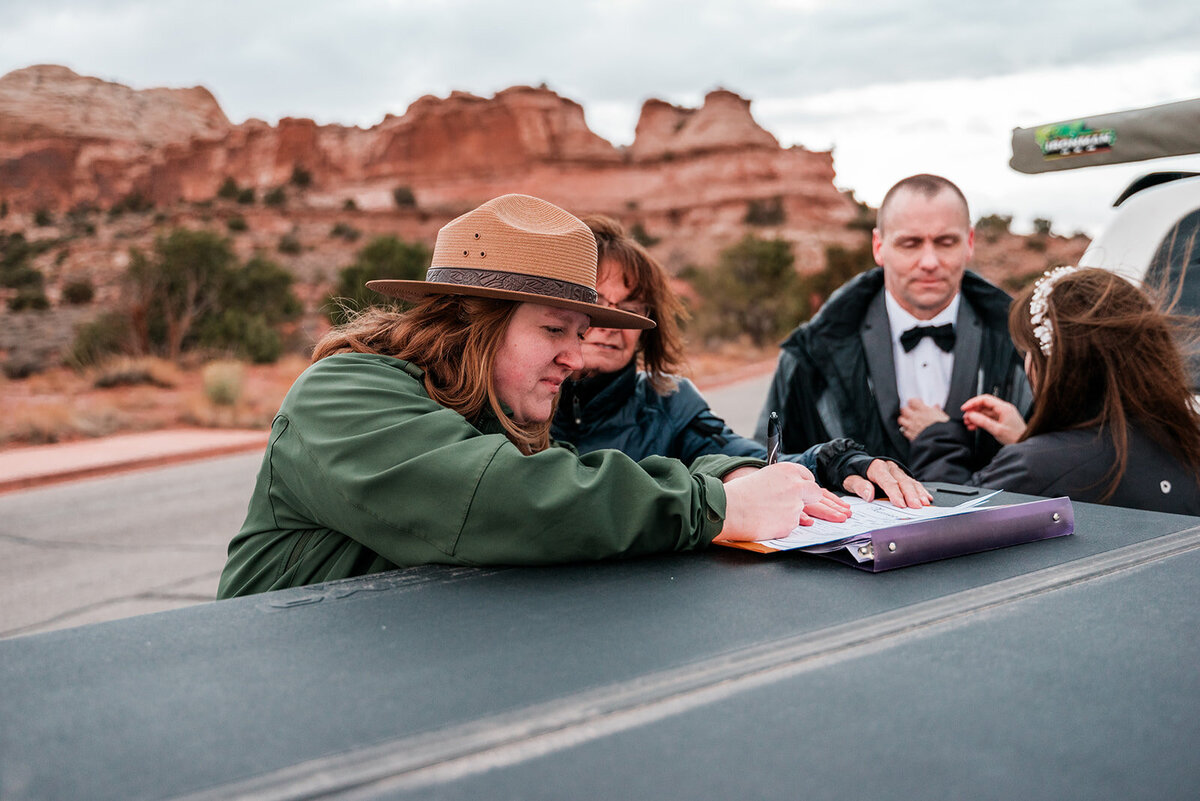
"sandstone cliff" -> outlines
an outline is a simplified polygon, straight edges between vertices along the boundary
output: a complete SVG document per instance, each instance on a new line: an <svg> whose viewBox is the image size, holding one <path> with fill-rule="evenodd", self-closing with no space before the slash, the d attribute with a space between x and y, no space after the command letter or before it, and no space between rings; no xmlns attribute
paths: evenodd
<svg viewBox="0 0 1200 801"><path fill-rule="evenodd" d="M819 267L822 242L849 240L844 228L857 212L852 200L835 188L831 153L783 147L752 119L749 101L723 89L708 94L701 109L685 109L655 100L645 102L632 146L620 150L589 130L580 105L546 88L512 87L488 99L457 91L446 98L422 97L399 116L390 115L368 129L286 118L273 125L257 120L231 125L210 93L203 88L138 90L76 74L65 67L36 66L0 77L0 199L15 211L109 208L134 195L159 206L210 201L227 178L261 193L287 184L298 168L312 178L305 190L288 192L290 210L341 210L350 200L356 209L397 214L399 232L425 236L427 227L396 208L395 189L411 190L423 222L446 219L498 194L519 191L542 196L577 213L606 213L639 225L659 242L654 249L673 267L711 261L719 248L742 235L752 204L768 204L775 213L764 233L788 237L802 250L801 264Z"/></svg>

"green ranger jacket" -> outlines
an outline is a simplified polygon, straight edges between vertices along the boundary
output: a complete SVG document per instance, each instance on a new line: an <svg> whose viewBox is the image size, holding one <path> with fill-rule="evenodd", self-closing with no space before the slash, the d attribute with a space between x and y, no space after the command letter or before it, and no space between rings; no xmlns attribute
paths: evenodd
<svg viewBox="0 0 1200 801"><path fill-rule="evenodd" d="M277 414L243 527L231 542L217 597L224 598L327 581L419 564L492 565L537 565L706 547L723 527L726 499L719 476L744 465L762 465L758 459L718 456L700 457L690 469L677 460L652 456L638 463L616 450L597 451L582 457L560 446L527 457L507 438L492 414L473 422L432 400L424 390L422 369L405 361L372 354L342 354L320 360L298 377Z"/></svg>

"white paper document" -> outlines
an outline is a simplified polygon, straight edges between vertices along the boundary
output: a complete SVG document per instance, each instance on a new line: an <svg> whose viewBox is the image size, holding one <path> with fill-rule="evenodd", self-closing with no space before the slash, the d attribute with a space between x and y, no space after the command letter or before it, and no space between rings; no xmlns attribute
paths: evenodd
<svg viewBox="0 0 1200 801"><path fill-rule="evenodd" d="M814 552L831 551L844 547L857 538L866 538L871 532L910 522L950 516L967 512L997 494L998 490L989 492L958 505L949 507L931 506L912 509L896 507L888 500L865 501L855 496L843 498L851 507L852 515L847 521L840 523L817 520L810 526L797 526L785 538L763 541L757 544L775 550L787 550L801 548Z"/></svg>

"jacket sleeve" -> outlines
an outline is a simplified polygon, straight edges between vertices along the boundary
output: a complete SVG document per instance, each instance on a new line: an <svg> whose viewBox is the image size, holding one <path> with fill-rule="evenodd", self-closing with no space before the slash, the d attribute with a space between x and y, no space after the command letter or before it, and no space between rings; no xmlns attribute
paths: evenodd
<svg viewBox="0 0 1200 801"><path fill-rule="evenodd" d="M397 565L436 562L460 564L541 564L704 547L722 530L726 499L719 476L746 462L734 459L710 460L690 471L677 460L652 457L637 463L617 451L600 451L581 458L559 447L526 457L502 434L483 434L460 415L427 398L416 380L385 363L342 359L311 372L285 404L286 428L273 445L280 466L273 492L288 493L290 503L280 508L302 509L304 518L350 537ZM277 521L281 528L297 521Z"/></svg>
<svg viewBox="0 0 1200 801"><path fill-rule="evenodd" d="M973 445L974 437L961 421L951 420L929 425L912 441L910 453L910 466L915 477L923 481L941 481L958 484L967 484L972 476Z"/></svg>

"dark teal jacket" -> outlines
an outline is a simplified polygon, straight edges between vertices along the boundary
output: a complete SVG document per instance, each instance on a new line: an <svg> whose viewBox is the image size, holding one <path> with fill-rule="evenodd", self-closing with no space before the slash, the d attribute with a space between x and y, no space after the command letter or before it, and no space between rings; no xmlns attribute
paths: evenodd
<svg viewBox="0 0 1200 801"><path fill-rule="evenodd" d="M554 439L572 444L581 454L606 449L618 449L637 461L655 455L679 459L688 465L703 455L719 454L766 459L766 447L759 442L739 435L711 410L692 382L678 377L675 391L665 395L657 394L646 373L638 371L633 361L617 374L564 384L551 432ZM799 463L811 470L823 486L838 490L847 475L863 475L873 458L850 440L813 444L802 453L779 455L781 460ZM588 383L603 386L592 395Z"/></svg>

